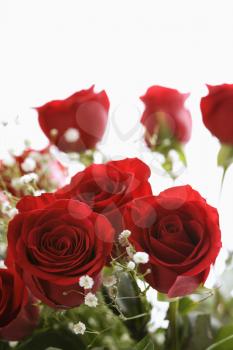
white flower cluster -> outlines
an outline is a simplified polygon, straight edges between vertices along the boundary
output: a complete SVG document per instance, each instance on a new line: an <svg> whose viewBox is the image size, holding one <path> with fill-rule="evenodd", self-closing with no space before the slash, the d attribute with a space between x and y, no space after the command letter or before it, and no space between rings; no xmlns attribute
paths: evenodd
<svg viewBox="0 0 233 350"><path fill-rule="evenodd" d="M1 210L2 214L6 215L7 216L11 219L18 213L18 210L16 208L12 207L9 201L4 201L1 205Z"/></svg>
<svg viewBox="0 0 233 350"><path fill-rule="evenodd" d="M12 179L11 184L15 189L19 189L25 185L26 185L32 182L37 182L38 180L38 175L35 173L29 173L17 178Z"/></svg>

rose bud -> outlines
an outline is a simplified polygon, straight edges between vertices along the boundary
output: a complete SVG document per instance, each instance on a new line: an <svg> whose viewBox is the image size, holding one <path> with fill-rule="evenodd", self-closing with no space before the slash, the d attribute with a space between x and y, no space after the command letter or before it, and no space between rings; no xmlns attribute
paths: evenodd
<svg viewBox="0 0 233 350"><path fill-rule="evenodd" d="M58 198L70 198L84 202L90 206L95 212L105 215L113 225L117 233L122 232L122 211L125 205L134 198L152 194L151 186L148 180L150 176L150 170L148 166L137 158L127 159L115 161L111 161L104 164L94 164L88 167L83 171L76 174L71 180L70 184L59 190L54 194Z"/></svg>
<svg viewBox="0 0 233 350"><path fill-rule="evenodd" d="M49 102L42 106L36 109L38 113L40 127L50 141L50 142L54 144L61 150L65 152L82 152L86 150L95 148L96 144L102 139L107 124L109 107L109 101L106 92L102 91L98 93L94 93L94 85L90 89L79 91L64 100L58 100Z"/></svg>
<svg viewBox="0 0 233 350"><path fill-rule="evenodd" d="M170 297L184 296L193 292L199 285L204 283L209 273L210 267L215 261L221 247L221 237L217 210L206 203L199 193L194 190L189 186L180 186L167 189L156 196L152 196L136 199L127 205L124 213L125 227L131 231L129 240L138 252L146 252L149 256L149 262L144 264L139 265L144 274L148 270L152 272L146 274L145 278L148 283L159 292L166 293Z"/></svg>
<svg viewBox="0 0 233 350"><path fill-rule="evenodd" d="M223 182L227 168L233 163L233 84L222 84L224 85L213 86L207 85L209 91L208 95L201 99L201 109L203 121L205 125L213 135L217 137L222 144L218 156L218 165L224 168L222 179L222 186Z"/></svg>
<svg viewBox="0 0 233 350"><path fill-rule="evenodd" d="M145 126L145 141L152 151L162 154L162 159L158 161L160 168L160 172L163 168L167 174L174 179L180 175L187 165L185 154L182 146L190 139L192 126L192 122L190 113L185 107L185 102L189 94L182 94L176 90L160 86L152 86L147 91L145 95L140 98L144 102L145 108L140 122Z"/></svg>
<svg viewBox="0 0 233 350"><path fill-rule="evenodd" d="M160 86L152 86L147 91L145 95L140 98L146 106L141 119L141 123L145 126L146 131L145 136L145 140L150 147L155 148L165 139L169 139L171 143L175 140L181 143L185 143L190 140L192 124L190 112L185 108L184 104L189 95L190 94L183 94L174 89Z"/></svg>
<svg viewBox="0 0 233 350"><path fill-rule="evenodd" d="M208 95L201 99L201 110L204 124L211 133L218 138L221 143L225 143L233 146L233 84L222 84L224 85L213 86L207 85L209 91Z"/></svg>
<svg viewBox="0 0 233 350"><path fill-rule="evenodd" d="M86 204L71 200L56 200L53 194L45 194L38 197L26 196L18 203L19 214L10 222L8 230L8 249L6 262L8 266L15 265L26 285L39 300L53 308L64 309L75 307L83 303L86 289L95 293L99 285L101 272L111 252L114 232L112 227L108 220L103 216L93 212ZM82 284L83 280L89 284Z"/></svg>
<svg viewBox="0 0 233 350"><path fill-rule="evenodd" d="M23 282L16 272L12 270L4 269L0 269L0 338L5 340L12 341L17 341L29 336L30 336L33 331L37 325L39 321L39 308L35 305L35 301L32 297L28 292Z"/></svg>

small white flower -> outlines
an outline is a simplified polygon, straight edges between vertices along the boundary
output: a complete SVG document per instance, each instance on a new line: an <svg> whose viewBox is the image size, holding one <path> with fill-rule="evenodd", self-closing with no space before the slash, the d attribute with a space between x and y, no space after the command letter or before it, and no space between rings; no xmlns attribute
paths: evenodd
<svg viewBox="0 0 233 350"><path fill-rule="evenodd" d="M11 341L10 340L9 345L14 348L15 347L18 345L18 341Z"/></svg>
<svg viewBox="0 0 233 350"><path fill-rule="evenodd" d="M90 289L92 288L94 284L94 280L89 276L87 275L82 276L79 280L79 285L85 289Z"/></svg>
<svg viewBox="0 0 233 350"><path fill-rule="evenodd" d="M27 157L21 165L22 170L26 172L31 172L35 170L36 166L36 161L31 157Z"/></svg>
<svg viewBox="0 0 233 350"><path fill-rule="evenodd" d="M103 278L103 285L108 288L111 287L117 283L117 280L115 276L113 275L111 276L107 276Z"/></svg>
<svg viewBox="0 0 233 350"><path fill-rule="evenodd" d="M127 265L127 268L130 270L134 270L136 265L135 266L135 262L131 261L129 261Z"/></svg>
<svg viewBox="0 0 233 350"><path fill-rule="evenodd" d="M15 163L16 162L14 157L11 157L13 156L9 154L2 160L2 164L7 167L10 167L14 165Z"/></svg>
<svg viewBox="0 0 233 350"><path fill-rule="evenodd" d="M122 238L127 238L131 235L131 231L127 230L124 230L120 233L119 238L119 239Z"/></svg>
<svg viewBox="0 0 233 350"><path fill-rule="evenodd" d="M75 128L69 128L69 130L68 128L64 134L64 137L67 142L71 143L76 142L79 138L80 135L78 130Z"/></svg>
<svg viewBox="0 0 233 350"><path fill-rule="evenodd" d="M22 185L27 184L33 181L37 182L39 177L38 176L36 173L31 173L27 174L21 177L20 180L20 181Z"/></svg>
<svg viewBox="0 0 233 350"><path fill-rule="evenodd" d="M131 234L132 233L128 230L123 230L120 234L118 239L121 246L127 246L129 244L128 239L128 238Z"/></svg>
<svg viewBox="0 0 233 350"><path fill-rule="evenodd" d="M98 300L96 296L92 293L89 292L85 297L85 305L86 305L90 307L96 307L98 304Z"/></svg>
<svg viewBox="0 0 233 350"><path fill-rule="evenodd" d="M149 255L147 253L143 252L138 252L133 255L133 259L136 264L146 264L149 260Z"/></svg>
<svg viewBox="0 0 233 350"><path fill-rule="evenodd" d="M85 324L79 321L79 322L73 325L72 328L72 329L75 334L79 334L83 335L85 333L86 329L86 328Z"/></svg>

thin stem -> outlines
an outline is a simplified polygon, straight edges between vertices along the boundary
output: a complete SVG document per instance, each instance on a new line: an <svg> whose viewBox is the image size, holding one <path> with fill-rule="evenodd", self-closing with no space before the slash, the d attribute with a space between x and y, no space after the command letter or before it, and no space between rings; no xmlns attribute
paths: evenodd
<svg viewBox="0 0 233 350"><path fill-rule="evenodd" d="M222 178L221 178L220 193L220 197L222 193L223 185L224 181L227 169L227 167L224 167L223 170Z"/></svg>
<svg viewBox="0 0 233 350"><path fill-rule="evenodd" d="M179 343L178 324L178 314L179 300L177 300L170 303L170 318L171 336L172 350L179 350Z"/></svg>

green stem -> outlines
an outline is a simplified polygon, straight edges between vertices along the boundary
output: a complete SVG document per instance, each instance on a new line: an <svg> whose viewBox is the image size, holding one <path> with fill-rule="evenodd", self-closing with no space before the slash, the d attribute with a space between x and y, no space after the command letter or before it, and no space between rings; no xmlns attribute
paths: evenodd
<svg viewBox="0 0 233 350"><path fill-rule="evenodd" d="M227 169L227 167L224 167L223 170L223 172L221 180L220 195L221 195L223 187L223 185L226 173Z"/></svg>
<svg viewBox="0 0 233 350"><path fill-rule="evenodd" d="M170 303L170 322L171 336L172 350L180 350L179 343L178 324L178 314L179 300L177 300Z"/></svg>
<svg viewBox="0 0 233 350"><path fill-rule="evenodd" d="M226 172L228 168L227 167L223 167L223 172L221 180L220 189L218 197L218 203L220 203L223 189L223 186L225 178Z"/></svg>

